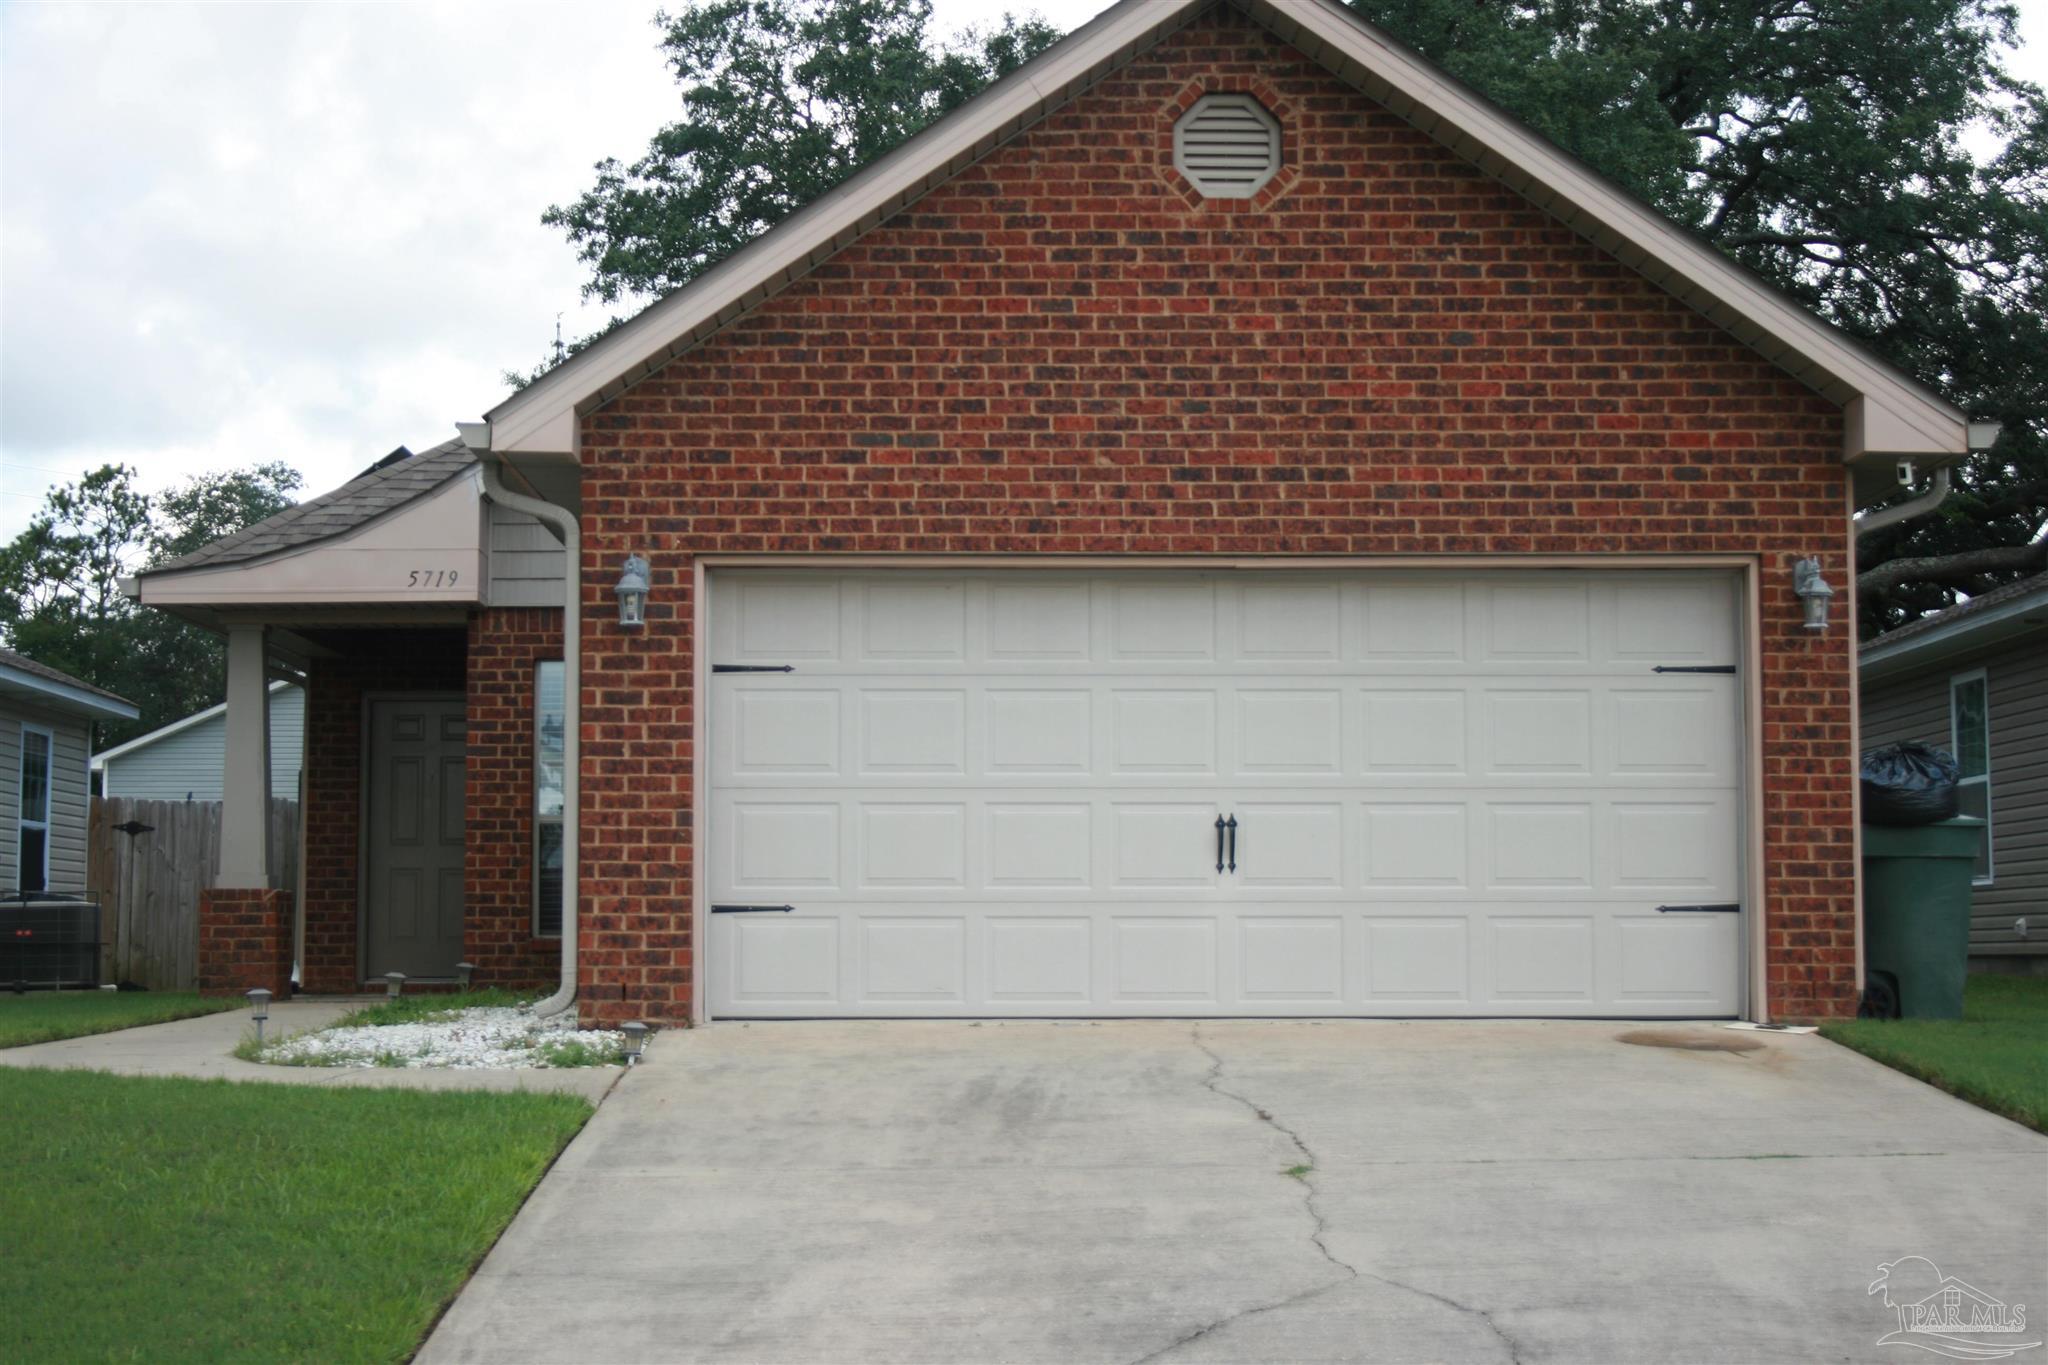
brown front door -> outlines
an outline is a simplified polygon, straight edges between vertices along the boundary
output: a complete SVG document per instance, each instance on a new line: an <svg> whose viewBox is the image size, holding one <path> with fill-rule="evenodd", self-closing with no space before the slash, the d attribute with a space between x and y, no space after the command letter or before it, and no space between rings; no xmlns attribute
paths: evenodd
<svg viewBox="0 0 2048 1365"><path fill-rule="evenodd" d="M372 982L395 970L412 977L453 978L463 947L465 711L460 695L427 699L375 701L371 704L365 839L364 978Z"/></svg>

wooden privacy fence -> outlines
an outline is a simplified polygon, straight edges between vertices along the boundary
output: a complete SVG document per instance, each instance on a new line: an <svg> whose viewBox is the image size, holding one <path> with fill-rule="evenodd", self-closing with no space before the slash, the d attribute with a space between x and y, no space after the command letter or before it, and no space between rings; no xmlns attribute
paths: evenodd
<svg viewBox="0 0 2048 1365"><path fill-rule="evenodd" d="M101 904L102 981L132 981L152 990L187 990L196 988L197 911L201 891L214 884L220 858L221 803L93 797L91 805L88 845L88 894ZM284 798L270 799L271 887L296 889L299 851L298 802ZM120 827L150 826L131 835Z"/></svg>

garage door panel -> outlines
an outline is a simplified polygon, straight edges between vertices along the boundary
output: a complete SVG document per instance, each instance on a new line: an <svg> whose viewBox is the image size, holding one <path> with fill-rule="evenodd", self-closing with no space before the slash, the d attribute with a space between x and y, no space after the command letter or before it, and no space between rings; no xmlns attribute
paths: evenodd
<svg viewBox="0 0 2048 1365"><path fill-rule="evenodd" d="M1345 925L1341 913L1319 915L1247 916L1237 920L1235 1000L1258 1005L1339 1007L1344 1003Z"/></svg>
<svg viewBox="0 0 2048 1365"><path fill-rule="evenodd" d="M965 691L928 689L902 690L870 689L856 694L860 720L857 771L861 776L891 776L909 773L922 776L967 775L968 696Z"/></svg>
<svg viewBox="0 0 2048 1365"><path fill-rule="evenodd" d="M1160 774L1213 775L1217 769L1217 698L1212 690L1114 689L1109 697L1111 771L1117 775L1152 777Z"/></svg>
<svg viewBox="0 0 2048 1365"><path fill-rule="evenodd" d="M1344 585L1334 582L1307 584L1273 582L1242 585L1237 594L1237 660L1255 663L1334 663L1344 658L1343 625L1345 610Z"/></svg>
<svg viewBox="0 0 2048 1365"><path fill-rule="evenodd" d="M1721 914L1650 913L1614 916L1608 927L1614 941L1615 987L1612 1004L1661 1013L1725 1013L1727 985L1722 965L1737 948L1737 916Z"/></svg>
<svg viewBox="0 0 2048 1365"><path fill-rule="evenodd" d="M844 885L841 808L837 802L756 801L721 799L714 810L714 824L725 836L724 856L714 859L710 881L715 899L730 893L836 893Z"/></svg>
<svg viewBox="0 0 2048 1365"><path fill-rule="evenodd" d="M1057 801L1034 802L994 801L987 804L984 819L986 859L983 886L990 892L1089 891L1095 886L1094 845L1095 809L1085 802Z"/></svg>
<svg viewBox="0 0 2048 1365"><path fill-rule="evenodd" d="M887 891L909 889L964 890L967 883L967 806L963 803L919 803L863 802L859 810L859 887Z"/></svg>
<svg viewBox="0 0 2048 1365"><path fill-rule="evenodd" d="M1743 914L1658 914L1658 904L1733 903L1742 898L1740 679L1653 671L1658 664L1728 664L1737 633L1732 577L1557 575L930 573L824 575L778 570L713 573L709 636L715 660L793 671L716 674L708 699L707 889L713 902L794 907L789 913L710 915L704 960L709 1003L716 1016L1731 1014L1740 1009ZM1217 872L1217 819L1236 816L1236 871Z"/></svg>
<svg viewBox="0 0 2048 1365"><path fill-rule="evenodd" d="M1113 801L1109 803L1109 847L1114 889L1154 890L1168 888L1188 894L1215 895L1221 891L1220 877L1214 870L1217 836L1214 826L1220 810L1214 803L1168 803Z"/></svg>
<svg viewBox="0 0 2048 1365"><path fill-rule="evenodd" d="M1093 773L1093 697L1086 689L1030 689L993 687L984 693L985 772L992 777L1046 774L1085 777Z"/></svg>
<svg viewBox="0 0 2048 1365"><path fill-rule="evenodd" d="M919 578L915 579L870 579L856 584L860 650L858 658L876 662L961 663L967 658L967 586L962 582Z"/></svg>
<svg viewBox="0 0 2048 1365"><path fill-rule="evenodd" d="M1468 646L1466 620L1468 591L1462 583L1411 582L1366 584L1360 589L1362 622L1360 659L1365 662L1402 663L1417 661L1465 662Z"/></svg>
<svg viewBox="0 0 2048 1365"><path fill-rule="evenodd" d="M985 921L984 978L987 982L986 1003L1000 1011L1066 1013L1096 1005L1100 999L1095 989L1095 920L1085 915L1014 916L996 913Z"/></svg>
<svg viewBox="0 0 2048 1365"><path fill-rule="evenodd" d="M1435 1006L1463 1005L1471 999L1471 947L1469 922L1463 914L1440 913L1432 915L1377 914L1360 919L1357 936L1361 955L1362 1006L1395 1006L1397 1011L1425 1004Z"/></svg>
<svg viewBox="0 0 2048 1365"><path fill-rule="evenodd" d="M1346 847L1345 810L1339 802L1247 802L1237 805L1231 814L1240 821L1235 838L1236 883L1251 892L1342 890L1347 884L1343 853Z"/></svg>
<svg viewBox="0 0 2048 1365"><path fill-rule="evenodd" d="M1111 1002L1155 1006L1167 1003L1181 1008L1213 1004L1218 1002L1218 922L1214 916L1174 915L1118 915L1110 919L1111 975Z"/></svg>
<svg viewBox="0 0 2048 1365"><path fill-rule="evenodd" d="M859 921L857 963L860 1004L894 1006L961 1006L967 1003L968 928L965 916L863 916Z"/></svg>
<svg viewBox="0 0 2048 1365"><path fill-rule="evenodd" d="M1508 1012L1521 1005L1588 1006L1594 1003L1596 919L1590 912L1538 916L1490 914L1485 918L1488 947L1489 1002Z"/></svg>

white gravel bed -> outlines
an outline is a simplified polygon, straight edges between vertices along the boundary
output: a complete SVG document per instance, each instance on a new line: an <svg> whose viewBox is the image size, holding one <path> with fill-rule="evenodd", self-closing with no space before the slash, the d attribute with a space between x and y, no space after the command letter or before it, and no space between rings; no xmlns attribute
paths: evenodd
<svg viewBox="0 0 2048 1365"><path fill-rule="evenodd" d="M554 1054L573 1043L606 1057L620 1056L625 1035L611 1030L577 1030L573 1011L538 1019L526 1009L510 1007L476 1007L454 1011L447 1019L379 1026L337 1027L297 1035L266 1044L258 1059L271 1064L347 1067L494 1069L584 1065L565 1061Z"/></svg>

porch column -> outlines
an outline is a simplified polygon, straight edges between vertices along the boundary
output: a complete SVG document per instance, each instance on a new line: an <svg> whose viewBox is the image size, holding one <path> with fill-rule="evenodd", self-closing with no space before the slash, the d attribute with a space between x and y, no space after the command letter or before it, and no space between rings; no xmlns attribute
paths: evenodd
<svg viewBox="0 0 2048 1365"><path fill-rule="evenodd" d="M220 861L217 887L259 890L269 886L267 840L270 768L265 633L262 626L234 626L228 631L226 721Z"/></svg>

